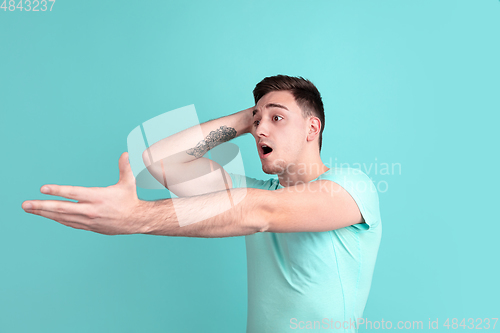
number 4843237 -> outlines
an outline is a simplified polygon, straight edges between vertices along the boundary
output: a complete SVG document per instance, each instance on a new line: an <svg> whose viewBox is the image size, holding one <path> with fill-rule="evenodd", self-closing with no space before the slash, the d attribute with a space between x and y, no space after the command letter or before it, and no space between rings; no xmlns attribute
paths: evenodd
<svg viewBox="0 0 500 333"><path fill-rule="evenodd" d="M20 0L16 5L16 1L12 0L4 0L0 8L5 11L9 10L10 11L17 11L15 10L24 11L48 11L46 10L52 11L52 8L56 0L40 0L42 1L36 0L31 1L29 0ZM51 3L49 8L47 3Z"/></svg>
<svg viewBox="0 0 500 333"><path fill-rule="evenodd" d="M473 318L469 318L467 322L465 318L459 323L458 318L453 318L450 325L450 320L448 317L443 325L448 329L453 328L451 329L456 329L460 327L464 329L491 329L489 328L495 329L496 324L499 318L477 318L474 320ZM492 320L495 323L491 323Z"/></svg>

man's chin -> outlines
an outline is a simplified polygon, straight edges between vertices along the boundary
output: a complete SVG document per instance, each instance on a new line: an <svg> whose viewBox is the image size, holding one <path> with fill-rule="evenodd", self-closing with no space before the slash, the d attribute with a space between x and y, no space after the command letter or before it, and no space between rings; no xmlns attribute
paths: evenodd
<svg viewBox="0 0 500 333"><path fill-rule="evenodd" d="M282 174L286 167L286 165L285 161L281 160L276 160L272 162L274 163L262 163L262 169L264 173L269 174Z"/></svg>
<svg viewBox="0 0 500 333"><path fill-rule="evenodd" d="M262 169L264 173L269 174L277 174L277 171L276 173L275 168L271 168L264 166L262 166Z"/></svg>

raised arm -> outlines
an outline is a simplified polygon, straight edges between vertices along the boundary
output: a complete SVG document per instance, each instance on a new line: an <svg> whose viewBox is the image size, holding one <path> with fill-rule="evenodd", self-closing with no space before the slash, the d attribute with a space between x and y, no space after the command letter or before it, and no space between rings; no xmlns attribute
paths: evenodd
<svg viewBox="0 0 500 333"><path fill-rule="evenodd" d="M163 185L179 197L193 196L227 189L232 187L231 179L225 170L216 162L203 157L209 150L222 143L249 132L251 128L253 107L210 121L192 127L156 142L143 152L143 160L150 173ZM200 141L200 129L203 139Z"/></svg>

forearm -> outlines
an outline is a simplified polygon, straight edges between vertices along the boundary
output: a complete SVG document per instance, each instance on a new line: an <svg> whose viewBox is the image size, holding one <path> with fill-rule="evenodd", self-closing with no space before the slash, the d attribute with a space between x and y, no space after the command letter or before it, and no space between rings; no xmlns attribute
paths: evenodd
<svg viewBox="0 0 500 333"><path fill-rule="evenodd" d="M197 125L165 138L151 145L143 154L143 157L146 167L158 161L163 160L167 163L186 163L203 156L208 151L212 148L222 143L249 132L252 120L252 108L241 111Z"/></svg>
<svg viewBox="0 0 500 333"><path fill-rule="evenodd" d="M224 237L248 235L262 231L267 224L266 217L265 191L251 188L239 188L225 191L221 191L193 197L168 199L155 201L145 201L136 218L143 227L141 233L155 235L194 237Z"/></svg>

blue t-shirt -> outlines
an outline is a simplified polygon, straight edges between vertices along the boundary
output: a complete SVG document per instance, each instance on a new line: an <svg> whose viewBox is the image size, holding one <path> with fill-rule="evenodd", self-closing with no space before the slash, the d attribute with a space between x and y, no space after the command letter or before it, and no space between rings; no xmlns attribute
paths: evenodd
<svg viewBox="0 0 500 333"><path fill-rule="evenodd" d="M247 333L276 333L332 329L337 332L357 332L355 323L358 318L362 318L370 288L382 230L379 208L378 194L374 185L367 175L359 170L350 168L332 168L312 181L323 179L332 181L343 187L353 198L357 204L364 219L364 223L324 232L310 232L282 233L264 232L245 236L247 255L248 293L248 308ZM282 188L277 177L265 181L230 173L234 188L244 187L271 190Z"/></svg>

